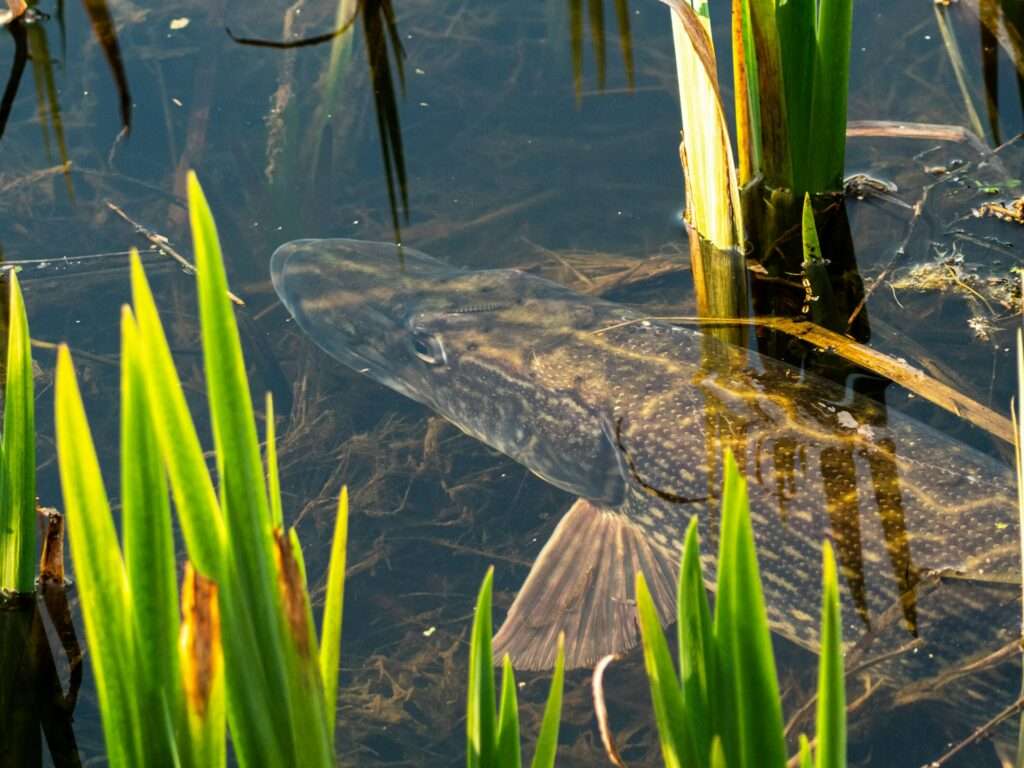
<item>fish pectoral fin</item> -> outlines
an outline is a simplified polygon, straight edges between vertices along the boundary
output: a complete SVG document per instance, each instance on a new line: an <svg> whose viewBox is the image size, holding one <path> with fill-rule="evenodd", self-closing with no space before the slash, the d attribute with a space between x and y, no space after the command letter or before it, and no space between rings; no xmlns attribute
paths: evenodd
<svg viewBox="0 0 1024 768"><path fill-rule="evenodd" d="M509 653L515 668L533 670L548 669L554 666L559 633L565 633L565 667L572 668L592 665L605 655L622 652L638 644L634 587L636 571L642 571L663 623L674 614L679 556L651 541L641 528L620 512L579 498L561 521L540 553L493 641L495 660Z"/></svg>

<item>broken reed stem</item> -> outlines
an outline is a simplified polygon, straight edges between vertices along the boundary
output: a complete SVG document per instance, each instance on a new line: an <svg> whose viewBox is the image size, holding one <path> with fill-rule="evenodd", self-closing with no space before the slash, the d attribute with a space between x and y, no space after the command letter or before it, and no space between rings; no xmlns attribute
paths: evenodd
<svg viewBox="0 0 1024 768"><path fill-rule="evenodd" d="M194 275L197 271L196 267L175 249L170 244L168 238L157 233L132 219L125 211L111 201L107 200L106 204L110 210L132 226L136 232L144 237L161 252L175 260L190 274ZM227 294L233 303L244 307L246 302L228 289Z"/></svg>

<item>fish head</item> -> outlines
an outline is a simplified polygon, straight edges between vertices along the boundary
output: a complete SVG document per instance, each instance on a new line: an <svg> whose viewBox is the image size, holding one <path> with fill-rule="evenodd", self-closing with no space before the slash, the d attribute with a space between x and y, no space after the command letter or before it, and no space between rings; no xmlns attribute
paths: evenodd
<svg viewBox="0 0 1024 768"><path fill-rule="evenodd" d="M479 386L482 370L514 378L528 375L530 349L594 319L591 306L570 300L576 296L561 286L514 269L474 271L451 266L414 249L389 244L342 239L291 241L278 248L271 259L274 288L299 325L325 351L345 365L460 422L460 406L452 404L466 394L458 384L460 376L472 376L472 386Z"/></svg>
<svg viewBox="0 0 1024 768"><path fill-rule="evenodd" d="M334 239L293 241L278 248L272 259L272 276L276 290L298 324L326 353L349 367L430 408L467 433L520 462L540 476L571 493L608 503L619 503L625 490L620 465L601 416L575 396L571 381L552 381L579 374L551 358L582 330L622 318L623 307L580 296L553 282L513 269L474 271L453 267L413 249L386 244Z"/></svg>

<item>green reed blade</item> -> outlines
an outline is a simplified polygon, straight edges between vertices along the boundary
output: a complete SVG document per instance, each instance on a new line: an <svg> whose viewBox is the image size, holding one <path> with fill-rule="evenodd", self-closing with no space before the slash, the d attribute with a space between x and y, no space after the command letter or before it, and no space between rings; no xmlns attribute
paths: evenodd
<svg viewBox="0 0 1024 768"><path fill-rule="evenodd" d="M810 745L807 737L805 734L801 734L799 740L799 768L813 768L813 763Z"/></svg>
<svg viewBox="0 0 1024 768"><path fill-rule="evenodd" d="M161 321L137 251L133 250L131 258L131 272L133 307L139 332L138 352L141 364L147 374L144 378L146 394L155 433L166 467L186 545L193 563L202 574L219 581L222 559L227 537L223 519L206 465L204 456L169 349Z"/></svg>
<svg viewBox="0 0 1024 768"><path fill-rule="evenodd" d="M196 267L204 362L221 494L227 524L233 528L242 524L254 535L241 535L247 532L236 528L233 551L237 548L237 558L251 587L266 587L273 581L270 572L270 517L252 405L239 336L230 300L218 236L210 209L194 172L189 172L187 181L190 219Z"/></svg>
<svg viewBox="0 0 1024 768"><path fill-rule="evenodd" d="M707 594L701 569L697 517L693 516L689 524L685 537L677 594L677 621L679 665L685 709L692 728L700 766L708 763L714 733L711 717L710 687L716 678L715 665L715 646Z"/></svg>
<svg viewBox="0 0 1024 768"><path fill-rule="evenodd" d="M553 768L558 745L559 725L561 710L564 679L564 634L560 633L559 637L555 667L547 701L545 707L541 730L539 734L534 755L531 764L531 768Z"/></svg>
<svg viewBox="0 0 1024 768"><path fill-rule="evenodd" d="M725 451L718 580L716 594L714 629L721 680L723 684L724 707L717 721L722 729L723 745L729 765L759 765L768 768L780 768L786 764L785 744L782 736L783 724L776 672L754 544L746 486L731 451Z"/></svg>
<svg viewBox="0 0 1024 768"><path fill-rule="evenodd" d="M806 311L814 322L830 330L840 332L844 330L845 320L839 316L826 264L822 254L814 217L814 212L809 193L804 193L804 198L801 223L803 255L802 267L805 289L808 293L805 299Z"/></svg>
<svg viewBox="0 0 1024 768"><path fill-rule="evenodd" d="M814 86L816 49L816 24L817 0L779 0L775 15L778 31L793 177L794 191L798 194L808 190L807 177L810 161L810 135Z"/></svg>
<svg viewBox="0 0 1024 768"><path fill-rule="evenodd" d="M138 330L130 309L122 307L121 407L121 490L124 557L139 647L144 659L159 659L160 663L143 663L140 668L147 696L152 701L163 700L172 721L181 726L184 710L177 652L179 621L176 563L168 493L164 471L145 400L143 373L139 358Z"/></svg>
<svg viewBox="0 0 1024 768"><path fill-rule="evenodd" d="M279 471L276 450L276 435L275 414L272 395L268 390L265 397L266 431L266 457L267 491L269 503L270 523L272 527L279 527L283 525L283 514L281 502Z"/></svg>
<svg viewBox="0 0 1024 768"><path fill-rule="evenodd" d="M162 728L151 726L161 718L139 713L138 666L127 578L94 445L87 421L70 354L65 345L58 350L55 389L55 432L69 543L98 695L109 762L113 767L147 765L146 757L161 745Z"/></svg>
<svg viewBox="0 0 1024 768"><path fill-rule="evenodd" d="M273 720L277 745L299 765L321 765L329 756L329 739L323 729L323 693L311 691L312 657L300 654L306 639L300 626L289 627L285 618L303 610L299 604L305 600L305 584L288 581L290 592L280 590L280 559L275 567L275 543L250 393L233 306L228 297L228 288L219 240L213 218L195 173L190 171L187 181L189 208L195 258L205 373L217 460L221 504L232 539L227 553L238 581L232 598L239 600L251 624L255 643L248 651L261 660L265 701L277 702ZM229 696L241 695L242 656L236 656L226 646ZM282 610L284 598L293 600L292 609ZM314 679L319 692L320 679L318 667Z"/></svg>
<svg viewBox="0 0 1024 768"><path fill-rule="evenodd" d="M495 691L492 655L492 639L491 601L493 577L493 566L486 573L478 595L471 636L467 701L467 768L490 768L496 764L496 734Z"/></svg>
<svg viewBox="0 0 1024 768"><path fill-rule="evenodd" d="M521 768L520 735L516 689L516 682L510 658L506 653L502 663L503 674L497 725L496 764L497 768Z"/></svg>
<svg viewBox="0 0 1024 768"><path fill-rule="evenodd" d="M343 486L339 499L327 577L326 596L321 628L319 651L320 670L322 676L326 711L333 720L337 706L338 688L338 676L340 663L347 547L348 517L348 488ZM334 728L329 731L333 737Z"/></svg>
<svg viewBox="0 0 1024 768"><path fill-rule="evenodd" d="M274 581L266 599L254 594L239 576L233 559L228 554L228 535L198 437L138 253L133 251L131 269L133 302L139 333L139 354L145 373L146 400L175 500L175 505L189 556L199 573L217 582L223 597L220 602L228 686L228 714L234 746L242 763L258 757L269 762L286 763L292 758L287 720L268 710L265 702L281 703L285 687L268 685L266 665L277 663L272 656L262 656L266 637L257 633L249 600L267 599L276 603L278 591Z"/></svg>
<svg viewBox="0 0 1024 768"><path fill-rule="evenodd" d="M666 768L679 768L701 765L695 736L688 718L682 692L673 666L666 639L655 607L642 573L638 571L636 575L636 594L638 621L641 631L643 652L663 757Z"/></svg>
<svg viewBox="0 0 1024 768"><path fill-rule="evenodd" d="M814 73L814 88L808 139L811 147L811 158L808 170L808 190L814 192L841 191L843 186L849 77L850 48L852 36L853 8L852 0L820 0L818 13L817 44Z"/></svg>
<svg viewBox="0 0 1024 768"><path fill-rule="evenodd" d="M835 557L830 542L825 541L823 547L823 587L816 732L817 730L816 768L846 768L846 709L842 647L842 634L841 615Z"/></svg>
<svg viewBox="0 0 1024 768"><path fill-rule="evenodd" d="M752 47L748 54L748 61L752 58L756 60L757 98L759 109L759 133L761 141L760 169L768 187L792 189L792 168L786 104L779 34L775 16L775 0L745 0Z"/></svg>
<svg viewBox="0 0 1024 768"><path fill-rule="evenodd" d="M3 432L0 441L0 591L31 593L34 588L36 546L36 463L33 371L27 315L17 275L13 270L9 273L10 289L8 332L4 397Z"/></svg>
<svg viewBox="0 0 1024 768"><path fill-rule="evenodd" d="M727 768L725 754L720 737L716 736L712 743L709 763L712 768Z"/></svg>
<svg viewBox="0 0 1024 768"><path fill-rule="evenodd" d="M293 640L293 650L287 657L286 677L290 688L292 719L291 727L294 743L296 765L330 767L335 764L332 745L334 725L333 710L328 718L318 653L314 621L307 589L307 578L304 558L296 530L291 527L286 540L294 567L293 575L284 577L284 604L287 621Z"/></svg>

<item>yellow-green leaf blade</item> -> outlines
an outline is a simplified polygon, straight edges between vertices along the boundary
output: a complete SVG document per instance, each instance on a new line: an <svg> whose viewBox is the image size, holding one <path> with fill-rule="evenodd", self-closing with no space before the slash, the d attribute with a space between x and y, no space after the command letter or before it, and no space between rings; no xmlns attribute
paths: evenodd
<svg viewBox="0 0 1024 768"><path fill-rule="evenodd" d="M846 768L846 709L842 645L842 631L838 584L835 559L831 544L827 540L823 546L823 587L817 711L817 747L815 751L816 768Z"/></svg>
<svg viewBox="0 0 1024 768"><path fill-rule="evenodd" d="M0 590L31 593L34 588L36 549L36 470L34 392L32 364L27 316L17 275L11 270L7 353L4 398L3 433L0 442Z"/></svg>
<svg viewBox="0 0 1024 768"><path fill-rule="evenodd" d="M533 759L531 763L531 768L554 768L557 750L564 681L564 634L560 633L559 637L555 667L547 701L545 707L541 730L539 734Z"/></svg>
<svg viewBox="0 0 1024 768"><path fill-rule="evenodd" d="M723 746L729 764L746 765L758 764L767 768L782 768L786 763L785 745L782 735L783 725L775 665L755 550L745 481L740 474L731 452L725 454L718 583L714 626L724 709L717 721L722 728Z"/></svg>
<svg viewBox="0 0 1024 768"><path fill-rule="evenodd" d="M467 705L467 768L490 768L495 765L496 736L497 732L496 725L494 677L492 662L492 641L491 599L493 576L493 568L488 568L479 592L471 635Z"/></svg>
<svg viewBox="0 0 1024 768"><path fill-rule="evenodd" d="M143 764L145 751L143 727L133 686L136 658L127 580L95 449L68 349L62 346L58 352L56 375L55 414L56 441L69 542L102 715L108 758L112 766L133 766Z"/></svg>
<svg viewBox="0 0 1024 768"><path fill-rule="evenodd" d="M324 690L326 710L332 717L337 708L338 684L343 620L345 576L347 555L348 509L348 487L343 487L339 498L335 528L327 577L326 597L322 623L319 652L320 666Z"/></svg>
<svg viewBox="0 0 1024 768"><path fill-rule="evenodd" d="M642 573L638 572L636 576L636 592L638 621L640 626L644 658L664 762L667 768L681 768L700 765L694 735L687 717L681 689L674 668L657 612Z"/></svg>

